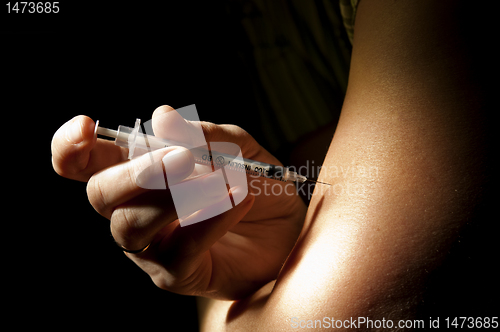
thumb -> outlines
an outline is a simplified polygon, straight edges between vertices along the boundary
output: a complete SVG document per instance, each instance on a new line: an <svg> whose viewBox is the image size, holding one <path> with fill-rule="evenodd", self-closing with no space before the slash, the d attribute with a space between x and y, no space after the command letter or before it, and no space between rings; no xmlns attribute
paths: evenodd
<svg viewBox="0 0 500 332"><path fill-rule="evenodd" d="M90 154L96 143L96 136L94 133L95 123L91 118L84 116L77 116L67 122L61 127L57 131L54 135L51 143L52 161L54 169L59 175L73 179L84 181L89 177L82 176L81 172L86 169L89 164Z"/></svg>
<svg viewBox="0 0 500 332"><path fill-rule="evenodd" d="M193 147L202 146L206 145L204 134L199 121L188 121L177 111L167 105L157 107L152 116L152 125L155 136L165 139L176 141ZM189 115L189 113L194 113L193 117L197 117L196 109L193 105L182 108L182 114Z"/></svg>
<svg viewBox="0 0 500 332"><path fill-rule="evenodd" d="M277 165L282 164L262 147L257 142L248 132L238 126L225 124L219 125L208 122L187 120L178 112L168 105L164 105L156 109L153 114L152 124L155 135L159 137L176 141L195 147L204 146L208 143L211 149L216 151L233 155L239 154L233 151L235 145L218 145L216 148L213 142L225 142L232 143L239 147L244 158L267 162ZM186 114L191 118L197 118L196 107L192 106L182 107L182 114Z"/></svg>
<svg viewBox="0 0 500 332"><path fill-rule="evenodd" d="M245 147L245 152L252 153L252 149L256 151L260 146L253 138L253 137L240 127L233 125L219 125L208 122L187 120L178 112L170 106L164 105L157 108L152 115L152 123L154 134L159 137L185 143L191 146L203 146L211 142L229 142L234 143L242 149ZM182 108L182 113L196 113L196 110L193 105Z"/></svg>

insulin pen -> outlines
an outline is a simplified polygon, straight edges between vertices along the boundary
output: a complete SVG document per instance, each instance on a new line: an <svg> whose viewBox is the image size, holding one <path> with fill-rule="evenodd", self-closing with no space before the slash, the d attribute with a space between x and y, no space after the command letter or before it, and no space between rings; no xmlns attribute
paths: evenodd
<svg viewBox="0 0 500 332"><path fill-rule="evenodd" d="M122 147L129 149L128 159L132 159L136 148L147 151L151 151L171 146L179 146L187 148L191 151L197 164L210 165L218 167L216 168L229 167L236 170L243 171L249 174L285 182L290 181L294 181L300 183L307 181L328 184L321 182L308 179L304 176L292 171L287 167L269 164L214 151L203 147L197 147L193 148L185 144L169 140L159 138L155 136L139 133L141 123L140 119L136 119L134 128L124 126L120 125L117 130L99 127L99 121L96 122L96 127L95 132L100 135L115 139L115 144Z"/></svg>

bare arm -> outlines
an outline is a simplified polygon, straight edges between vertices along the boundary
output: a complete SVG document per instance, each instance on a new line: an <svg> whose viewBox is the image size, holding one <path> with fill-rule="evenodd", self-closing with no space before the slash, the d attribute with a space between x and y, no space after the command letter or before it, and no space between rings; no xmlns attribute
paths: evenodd
<svg viewBox="0 0 500 332"><path fill-rule="evenodd" d="M325 317L334 317L339 320L362 316L374 319L402 319L415 317L429 273L441 264L466 223L475 221L475 212L483 201L488 181L487 121L488 93L481 72L482 68L473 56L473 34L488 32L476 30L475 22L466 22L467 8L452 1L375 1L363 0L358 9L349 86L340 121L325 161L319 180L335 184L328 192L318 186L310 205L302 233L275 284L269 284L249 298L236 302L200 300L201 326L207 330L216 326L277 330L290 328L291 318L321 320Z"/></svg>

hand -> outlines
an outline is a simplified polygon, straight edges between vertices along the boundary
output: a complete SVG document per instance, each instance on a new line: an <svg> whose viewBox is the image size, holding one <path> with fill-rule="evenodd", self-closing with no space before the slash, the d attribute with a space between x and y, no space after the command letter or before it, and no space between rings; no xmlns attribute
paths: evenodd
<svg viewBox="0 0 500 332"><path fill-rule="evenodd" d="M239 299L245 297L276 277L299 235L305 215L306 207L290 184L262 178L247 177L249 194L245 196L245 188L233 187L229 193L241 203L218 216L181 228L169 190L149 190L137 185L137 174L144 174L145 169L162 169L161 164L151 165L149 154L127 161L128 150L117 146L111 141L97 139L94 135L94 123L89 117L77 116L57 130L52 142L53 165L56 172L65 177L88 182L87 189L89 200L96 210L111 221L111 231L117 243L130 250L143 248L149 244L148 249L138 254L125 254L149 275L158 287L181 294L196 295L220 299ZM244 130L236 126L200 122L207 142L230 142L238 144L244 158L280 165L279 161L263 148ZM163 164L168 174L175 174L175 179L168 178L169 186L190 176L194 166L193 157L189 151L180 147L171 147L153 152L157 161L165 156ZM192 129L193 123L183 119L178 113L168 106L162 106L153 113L153 128L156 136L172 139Z"/></svg>

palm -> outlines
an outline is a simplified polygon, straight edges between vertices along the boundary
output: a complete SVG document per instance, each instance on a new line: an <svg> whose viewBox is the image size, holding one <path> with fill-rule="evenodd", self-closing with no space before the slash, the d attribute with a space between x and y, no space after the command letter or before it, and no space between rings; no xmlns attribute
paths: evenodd
<svg viewBox="0 0 500 332"><path fill-rule="evenodd" d="M255 197L255 202L248 213L209 249L204 261L195 273L210 273L207 279L211 281L212 287L223 290L232 297L254 291L257 286L276 278L282 265L292 248L300 232L306 208L304 203L296 194L295 184L281 182L258 177L248 177L249 189ZM277 160L265 151L257 158L263 161L278 164Z"/></svg>
<svg viewBox="0 0 500 332"><path fill-rule="evenodd" d="M161 236L155 256L149 258L159 269L154 269L162 281L169 280L165 288L183 294L196 293L215 298L232 299L240 298L254 291L275 278L299 235L304 218L306 207L297 195L271 195L265 196L262 191L262 195L256 195L254 203L249 211L245 215L223 234L200 256L199 247L206 234L221 221L222 215L182 228L177 222L169 225L157 235ZM255 189L264 186L266 182L253 183ZM269 184L285 185L277 181L265 179ZM240 208L236 206L231 213ZM288 192L292 192L289 187Z"/></svg>

